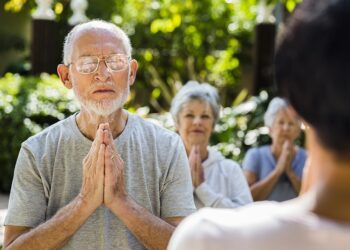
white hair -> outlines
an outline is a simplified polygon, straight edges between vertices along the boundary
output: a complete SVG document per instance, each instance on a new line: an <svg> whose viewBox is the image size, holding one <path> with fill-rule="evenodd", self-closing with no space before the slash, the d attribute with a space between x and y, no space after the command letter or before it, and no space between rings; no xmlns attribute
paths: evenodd
<svg viewBox="0 0 350 250"><path fill-rule="evenodd" d="M129 38L127 34L119 27L112 23L101 20L99 20L95 19L81 24L76 25L67 35L65 38L63 48L63 62L66 66L67 65L71 63L72 52L73 48L73 42L76 35L80 32L84 30L93 29L101 29L108 30L112 32L121 40L124 47L126 53L128 57L131 57L132 49L131 43Z"/></svg>
<svg viewBox="0 0 350 250"><path fill-rule="evenodd" d="M282 110L288 108L288 104L286 100L282 98L278 97L276 97L272 99L269 104L267 110L264 115L264 120L265 126L270 127L272 127L274 121L278 113Z"/></svg>
<svg viewBox="0 0 350 250"><path fill-rule="evenodd" d="M203 101L209 103L213 113L214 119L214 124L216 123L219 117L220 107L219 99L217 89L207 83L202 83L200 84L196 81L188 81L180 90L173 99L171 105L170 112L175 122L178 122L178 116L182 109L184 105L194 100L198 100Z"/></svg>

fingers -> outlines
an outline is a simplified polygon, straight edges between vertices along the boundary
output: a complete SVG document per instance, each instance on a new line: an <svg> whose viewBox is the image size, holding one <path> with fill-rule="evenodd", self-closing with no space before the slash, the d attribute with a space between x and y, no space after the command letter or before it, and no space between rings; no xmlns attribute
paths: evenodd
<svg viewBox="0 0 350 250"><path fill-rule="evenodd" d="M87 156L83 159L83 183L81 189L81 193L82 197L88 201L88 205L91 209L95 209L102 204L103 200L104 171L104 166L105 156L104 158L105 150L105 146L102 142L103 136L103 131L100 125L96 132L96 136L94 141Z"/></svg>
<svg viewBox="0 0 350 250"><path fill-rule="evenodd" d="M116 151L116 148L113 142L114 140L113 141L113 136L110 128L108 123L104 123L102 124L103 126L103 142L105 145L109 145L113 148L112 149Z"/></svg>
<svg viewBox="0 0 350 250"><path fill-rule="evenodd" d="M290 141L289 140L285 140L282 146L282 151L288 151L290 148Z"/></svg>
<svg viewBox="0 0 350 250"><path fill-rule="evenodd" d="M196 145L195 152L196 165L197 171L198 171L201 166L201 158L199 146L200 145Z"/></svg>
<svg viewBox="0 0 350 250"><path fill-rule="evenodd" d="M116 195L125 195L124 180L124 163L122 159L119 154L114 151L111 146L108 145L106 148L104 158L105 156L105 183L104 190L105 188L104 197L104 201L106 205L112 204L114 199L115 199Z"/></svg>
<svg viewBox="0 0 350 250"><path fill-rule="evenodd" d="M105 151L105 147L106 147L103 143L101 144L100 145L100 146L97 159L96 162L95 169L96 167L95 171L98 172L102 173L103 172L102 169L104 169L105 161L105 157L104 157L106 149Z"/></svg>
<svg viewBox="0 0 350 250"><path fill-rule="evenodd" d="M196 151L196 186L199 186L203 181L203 172L202 161L200 152L200 148L198 144L197 146Z"/></svg>
<svg viewBox="0 0 350 250"><path fill-rule="evenodd" d="M195 146L192 146L191 149L189 156L189 160L191 171L194 167L195 161Z"/></svg>
<svg viewBox="0 0 350 250"><path fill-rule="evenodd" d="M103 130L101 124L97 130L95 139L93 143L90 151L88 155L92 158L91 159L92 166L96 166L94 165L97 164L97 161L99 157L99 152L101 149L101 145L103 145ZM103 148L104 150L104 147Z"/></svg>
<svg viewBox="0 0 350 250"><path fill-rule="evenodd" d="M200 149L199 145L193 145L190 153L189 160L191 169L192 181L195 188L200 181L201 179L202 170L201 161Z"/></svg>
<svg viewBox="0 0 350 250"><path fill-rule="evenodd" d="M116 155L114 155L112 150L110 146L111 145L107 145L104 157L105 157L106 166L110 166L113 165L114 160L115 162Z"/></svg>
<svg viewBox="0 0 350 250"><path fill-rule="evenodd" d="M103 141L103 130L101 125L101 123L96 131L95 138L92 144L89 152L87 156L88 158L91 154L92 156L94 153L94 151L96 155L98 151L100 146L99 146Z"/></svg>
<svg viewBox="0 0 350 250"><path fill-rule="evenodd" d="M197 162L197 149L196 145L193 145L191 148L190 157L189 155L189 160L191 171L191 173L193 181L195 181L196 173L197 166L196 168Z"/></svg>
<svg viewBox="0 0 350 250"><path fill-rule="evenodd" d="M83 166L90 167L96 162L99 149L103 139L103 131L101 127L102 126L99 126L96 132L95 138L88 153L84 159L83 162Z"/></svg>
<svg viewBox="0 0 350 250"><path fill-rule="evenodd" d="M105 161L107 168L111 167L115 167L119 169L122 169L124 163L120 155L114 150L113 149L109 144L107 147L106 145L106 149L104 157L105 157Z"/></svg>

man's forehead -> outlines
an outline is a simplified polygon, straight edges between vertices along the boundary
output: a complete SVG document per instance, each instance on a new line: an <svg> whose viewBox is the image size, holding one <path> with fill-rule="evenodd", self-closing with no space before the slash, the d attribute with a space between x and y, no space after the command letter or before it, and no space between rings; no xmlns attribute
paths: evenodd
<svg viewBox="0 0 350 250"><path fill-rule="evenodd" d="M94 54L117 53L125 53L126 51L123 42L121 38L117 36L117 34L112 31L108 29L94 28L89 28L87 29L79 30L73 38L72 45L74 52L78 52L79 56L86 55Z"/></svg>
<svg viewBox="0 0 350 250"><path fill-rule="evenodd" d="M82 29L77 31L72 39L73 39L73 43L83 43L81 42L89 43L108 42L108 41L117 43L122 41L122 40L116 33L109 29L95 28L91 27L91 28Z"/></svg>

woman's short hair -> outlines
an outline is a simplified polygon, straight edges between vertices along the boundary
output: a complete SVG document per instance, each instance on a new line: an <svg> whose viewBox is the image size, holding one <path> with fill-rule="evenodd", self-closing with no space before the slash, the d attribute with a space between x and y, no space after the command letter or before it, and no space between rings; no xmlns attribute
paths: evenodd
<svg viewBox="0 0 350 250"><path fill-rule="evenodd" d="M219 117L220 107L219 99L217 89L207 83L201 83L201 84L196 81L188 81L179 91L175 96L172 101L170 111L176 124L178 121L178 116L181 111L183 106L194 100L197 100L205 102L209 104L212 110L214 118L214 124L216 123Z"/></svg>
<svg viewBox="0 0 350 250"><path fill-rule="evenodd" d="M276 117L279 112L284 109L288 108L288 103L282 98L278 97L274 97L270 102L266 111L264 115L264 120L265 126L266 126L271 128Z"/></svg>

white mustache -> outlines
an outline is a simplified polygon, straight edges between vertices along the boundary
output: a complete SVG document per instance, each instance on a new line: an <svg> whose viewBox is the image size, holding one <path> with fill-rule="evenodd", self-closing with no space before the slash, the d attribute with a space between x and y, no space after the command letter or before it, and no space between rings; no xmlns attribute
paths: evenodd
<svg viewBox="0 0 350 250"><path fill-rule="evenodd" d="M112 87L114 86L113 82L109 81L107 82L97 82L93 83L89 89L89 91L93 91L96 87L109 87L113 86Z"/></svg>
<svg viewBox="0 0 350 250"><path fill-rule="evenodd" d="M113 82L109 81L107 82L96 82L91 85L95 87L98 86L113 86Z"/></svg>

